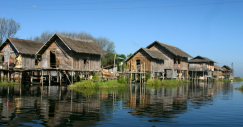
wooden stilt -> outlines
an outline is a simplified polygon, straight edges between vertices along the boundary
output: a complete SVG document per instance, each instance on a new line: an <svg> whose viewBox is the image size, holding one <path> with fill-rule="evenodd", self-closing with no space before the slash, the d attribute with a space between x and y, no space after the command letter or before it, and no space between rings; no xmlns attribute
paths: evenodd
<svg viewBox="0 0 243 127"><path fill-rule="evenodd" d="M43 70L41 70L41 78L42 90L43 88Z"/></svg>
<svg viewBox="0 0 243 127"><path fill-rule="evenodd" d="M62 85L62 74L60 70L60 76L59 74L60 78L60 85Z"/></svg>
<svg viewBox="0 0 243 127"><path fill-rule="evenodd" d="M51 84L51 76L50 71L48 71L49 77L49 87Z"/></svg>
<svg viewBox="0 0 243 127"><path fill-rule="evenodd" d="M1 81L1 76L2 78L1 74L2 76L2 71L0 71L0 83Z"/></svg>
<svg viewBox="0 0 243 127"><path fill-rule="evenodd" d="M20 83L22 83L22 72L21 70L20 79Z"/></svg>

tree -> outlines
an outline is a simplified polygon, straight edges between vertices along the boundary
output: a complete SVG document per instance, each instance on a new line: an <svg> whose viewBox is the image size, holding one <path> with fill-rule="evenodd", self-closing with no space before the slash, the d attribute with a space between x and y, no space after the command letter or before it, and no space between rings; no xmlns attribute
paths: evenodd
<svg viewBox="0 0 243 127"><path fill-rule="evenodd" d="M2 42L4 41L9 37L14 37L17 32L20 28L20 23L18 23L12 19L0 18L0 43L4 43Z"/></svg>
<svg viewBox="0 0 243 127"><path fill-rule="evenodd" d="M127 55L127 58L131 57L133 54L131 53Z"/></svg>

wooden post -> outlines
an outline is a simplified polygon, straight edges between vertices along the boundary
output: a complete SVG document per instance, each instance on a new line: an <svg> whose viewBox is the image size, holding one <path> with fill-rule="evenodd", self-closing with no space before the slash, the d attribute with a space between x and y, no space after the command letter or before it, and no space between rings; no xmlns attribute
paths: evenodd
<svg viewBox="0 0 243 127"><path fill-rule="evenodd" d="M72 79L72 85L73 83L73 70L71 71L72 75L71 73Z"/></svg>
<svg viewBox="0 0 243 127"><path fill-rule="evenodd" d="M8 83L9 81L9 69L8 71Z"/></svg>
<svg viewBox="0 0 243 127"><path fill-rule="evenodd" d="M59 74L60 78L60 85L62 85L62 74L60 70L60 76Z"/></svg>
<svg viewBox="0 0 243 127"><path fill-rule="evenodd" d="M1 81L1 76L2 78L1 74L2 76L2 71L0 71L0 83Z"/></svg>
<svg viewBox="0 0 243 127"><path fill-rule="evenodd" d="M51 76L50 71L48 71L49 77L49 87L51 84Z"/></svg>
<svg viewBox="0 0 243 127"><path fill-rule="evenodd" d="M22 72L21 70L20 79L20 83L22 83Z"/></svg>
<svg viewBox="0 0 243 127"><path fill-rule="evenodd" d="M43 70L41 70L41 78L42 90L43 88Z"/></svg>

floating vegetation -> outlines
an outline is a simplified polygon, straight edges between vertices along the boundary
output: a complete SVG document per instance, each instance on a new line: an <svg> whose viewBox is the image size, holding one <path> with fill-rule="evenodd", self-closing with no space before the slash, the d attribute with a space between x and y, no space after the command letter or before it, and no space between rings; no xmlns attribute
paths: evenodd
<svg viewBox="0 0 243 127"><path fill-rule="evenodd" d="M11 81L10 82L6 81L2 81L4 82L0 82L0 86L9 86L20 85L20 83Z"/></svg>
<svg viewBox="0 0 243 127"><path fill-rule="evenodd" d="M239 82L243 81L243 78L235 78L233 79L218 79L218 81L223 82L231 82L229 81Z"/></svg>
<svg viewBox="0 0 243 127"><path fill-rule="evenodd" d="M243 85L240 87L234 88L237 90L239 90L243 92Z"/></svg>
<svg viewBox="0 0 243 127"><path fill-rule="evenodd" d="M77 82L71 85L69 85L69 88L91 88L95 89L104 88L123 88L127 86L126 81L124 78L121 78L117 80L109 80L105 82L99 81L95 82L90 80L86 80L79 82Z"/></svg>
<svg viewBox="0 0 243 127"><path fill-rule="evenodd" d="M157 86L158 85L162 85L166 86L169 85L167 86L174 85L181 85L186 83L190 81L188 80L183 80L185 81L181 80L166 80L152 79L148 79L145 83L146 85Z"/></svg>

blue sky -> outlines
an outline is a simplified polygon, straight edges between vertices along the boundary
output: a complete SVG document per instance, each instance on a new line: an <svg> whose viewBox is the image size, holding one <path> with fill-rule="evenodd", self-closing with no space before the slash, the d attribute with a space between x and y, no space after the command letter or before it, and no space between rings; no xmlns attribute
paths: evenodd
<svg viewBox="0 0 243 127"><path fill-rule="evenodd" d="M126 54L133 53L141 47L145 47L157 40L161 42L176 46L194 57L198 55L204 56L216 61L219 66L234 64L235 76L243 76L243 4L243 0L68 0L11 0L0 0L0 17L11 18L20 23L21 28L16 35L16 37L24 39L28 38L32 36L36 36L47 30L54 31L75 31L77 32L84 31L91 34L95 37L107 37L115 43L117 54Z"/></svg>

